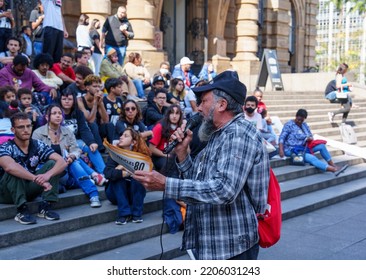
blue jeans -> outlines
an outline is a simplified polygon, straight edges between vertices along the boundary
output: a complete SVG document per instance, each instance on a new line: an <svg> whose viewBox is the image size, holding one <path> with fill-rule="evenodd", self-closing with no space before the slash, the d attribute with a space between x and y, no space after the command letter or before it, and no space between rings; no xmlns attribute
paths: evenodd
<svg viewBox="0 0 366 280"><path fill-rule="evenodd" d="M145 95L144 90L146 87L143 82L143 81L139 79L136 79L132 80L136 88L138 95L139 98L146 98Z"/></svg>
<svg viewBox="0 0 366 280"><path fill-rule="evenodd" d="M106 195L109 201L110 200L112 204L117 205L118 209L118 216L123 217L132 215L134 217L141 217L143 212L143 207L146 191L142 184L132 178L127 180L123 179L116 181L111 181L106 189Z"/></svg>
<svg viewBox="0 0 366 280"><path fill-rule="evenodd" d="M91 180L88 173L87 172L83 167L81 163L83 161L80 159L74 161L70 166L69 164L69 170L70 174L76 181L77 186L78 186L83 190L85 194L87 194L89 198L96 196L99 196L98 193L97 187L95 185Z"/></svg>
<svg viewBox="0 0 366 280"><path fill-rule="evenodd" d="M112 48L116 50L118 57L118 63L122 66L124 64L124 60L126 53L126 46L120 46L122 47L107 45L106 43L105 48L105 53L107 53L109 48Z"/></svg>
<svg viewBox="0 0 366 280"><path fill-rule="evenodd" d="M312 165L321 170L326 171L327 167L329 166L328 163L325 163L319 159L314 155L309 153L305 153L305 162L306 162ZM319 151L323 159L327 162L329 162L331 160L331 156L328 151L325 145L324 144L321 144L317 145L312 149L314 153ZM291 150L286 150L285 153L286 156L291 156Z"/></svg>
<svg viewBox="0 0 366 280"><path fill-rule="evenodd" d="M101 64L103 57L103 55L98 53L93 53L92 56L92 60L94 61L95 71L95 75L99 75Z"/></svg>
<svg viewBox="0 0 366 280"><path fill-rule="evenodd" d="M88 145L85 144L81 139L77 139L77 143L80 149L85 153L87 153L88 157L93 165L95 169L95 171L102 174L105 168L105 163L99 151L97 150L94 152L91 151Z"/></svg>
<svg viewBox="0 0 366 280"><path fill-rule="evenodd" d="M100 125L96 123L96 121L92 123L88 123L88 125L93 135L95 140L98 145L98 150L103 153L105 149L103 145L103 139L106 138L110 144L114 139L114 135L115 127L113 123L112 122L100 124Z"/></svg>
<svg viewBox="0 0 366 280"><path fill-rule="evenodd" d="M43 47L42 45L43 43L39 41L35 41L33 44L34 52L35 55L37 55L41 53L42 53L42 49Z"/></svg>

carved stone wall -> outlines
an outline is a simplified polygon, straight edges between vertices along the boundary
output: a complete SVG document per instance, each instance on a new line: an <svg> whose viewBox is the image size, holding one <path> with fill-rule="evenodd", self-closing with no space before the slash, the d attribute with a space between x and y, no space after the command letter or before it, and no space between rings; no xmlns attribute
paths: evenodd
<svg viewBox="0 0 366 280"><path fill-rule="evenodd" d="M316 17L318 0L211 0L186 0L185 10L180 6L177 12L186 14L185 21L175 23L180 26L184 25L185 34L180 32L175 49L180 57L184 49L186 55L195 60L197 70L203 63L205 58L213 60L216 68L219 72L230 67L240 71L242 76L255 75L258 71L259 63L258 50L265 48L276 49L277 55L282 73L295 72L301 72L308 67L315 65L316 25ZM161 61L168 58L172 64L179 61L179 57L156 48L156 39L163 40L159 46L164 45L164 26L172 29L173 19L164 17L164 5L172 5L172 0L92 0L64 0L64 16L71 40L74 39L78 18L81 12L87 13L91 17L97 17L102 20L107 16L115 13L119 5L126 5L128 16L133 26L135 33L135 39L131 40L128 51L138 51L142 53L145 62L153 71L157 70ZM293 28L295 36L295 52L290 55L289 48L291 10L294 14L295 24ZM205 10L206 8L208 21L207 38L205 38L204 27L204 20ZM259 32L258 24L259 20L259 14L263 15L263 24ZM261 41L260 49L257 43ZM205 7L205 3L209 4Z"/></svg>

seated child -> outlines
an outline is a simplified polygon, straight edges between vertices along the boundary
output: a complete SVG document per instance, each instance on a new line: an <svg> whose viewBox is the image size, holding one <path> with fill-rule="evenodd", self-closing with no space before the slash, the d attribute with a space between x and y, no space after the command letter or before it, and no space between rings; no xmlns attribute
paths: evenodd
<svg viewBox="0 0 366 280"><path fill-rule="evenodd" d="M33 131L34 130L39 127L41 122L42 114L38 107L37 106L32 104L32 91L26 88L20 88L17 93L17 95L19 102L19 107L20 111L27 113L32 122L33 127Z"/></svg>
<svg viewBox="0 0 366 280"><path fill-rule="evenodd" d="M0 115L0 144L2 144L8 141L9 140L14 139L14 134L12 130L11 129L12 127L10 119L11 116L16 113L19 112L18 103L16 100L12 100L9 105Z"/></svg>
<svg viewBox="0 0 366 280"><path fill-rule="evenodd" d="M274 146L277 146L277 137L269 127L272 124L268 124L266 119L267 115L267 111L266 109L262 109L261 113L260 113L262 117L262 128L260 131L263 138Z"/></svg>
<svg viewBox="0 0 366 280"><path fill-rule="evenodd" d="M14 100L16 100L16 89L12 86L2 86L4 87L0 87L0 114L4 112L8 107L9 106L11 101Z"/></svg>
<svg viewBox="0 0 366 280"><path fill-rule="evenodd" d="M143 212L143 207L146 191L142 184L132 178L130 173L129 173L109 156L107 160L106 168L104 170L105 177L109 180L105 190L107 198L118 207L118 219L114 222L118 225L123 225L132 219L132 222L137 223L143 222L142 214ZM145 142L136 131L131 128L126 128L121 136L117 145L120 148L145 154L150 156L150 152Z"/></svg>

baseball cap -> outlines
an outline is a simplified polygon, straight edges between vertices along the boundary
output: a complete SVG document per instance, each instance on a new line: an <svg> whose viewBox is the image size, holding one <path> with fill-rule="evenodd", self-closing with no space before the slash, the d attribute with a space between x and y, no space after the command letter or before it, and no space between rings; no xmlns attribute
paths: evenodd
<svg viewBox="0 0 366 280"><path fill-rule="evenodd" d="M181 57L180 64L182 65L189 64L193 64L194 62L195 61L191 61L188 57L183 57L182 59Z"/></svg>
<svg viewBox="0 0 366 280"><path fill-rule="evenodd" d="M153 80L153 86L156 82L160 81L164 82L165 85L165 81L163 77L164 76L158 75L154 77Z"/></svg>

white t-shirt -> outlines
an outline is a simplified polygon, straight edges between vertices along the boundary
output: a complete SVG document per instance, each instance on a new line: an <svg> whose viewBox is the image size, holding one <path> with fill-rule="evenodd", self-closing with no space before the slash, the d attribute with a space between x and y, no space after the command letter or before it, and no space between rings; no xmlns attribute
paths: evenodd
<svg viewBox="0 0 366 280"><path fill-rule="evenodd" d="M184 99L185 105L185 114L188 115L192 113L193 111L192 107L191 106L190 101L195 101L196 103L196 97L194 93L191 89L186 89L186 94Z"/></svg>
<svg viewBox="0 0 366 280"><path fill-rule="evenodd" d="M256 112L254 112L253 116L248 116L245 111L244 116L245 114L245 119L251 122L258 130L262 130L263 126L262 128L262 118L261 114L260 114Z"/></svg>
<svg viewBox="0 0 366 280"><path fill-rule="evenodd" d="M59 30L64 31L63 23L62 18L62 10L61 12L62 4L62 0L42 0L42 4L44 9L44 14L45 16L43 22L43 27L48 27L46 26L52 27Z"/></svg>
<svg viewBox="0 0 366 280"><path fill-rule="evenodd" d="M89 32L89 27L85 25L78 25L78 26L76 29L76 36L77 46L86 47L90 47L90 49L93 45L93 43L90 37Z"/></svg>

